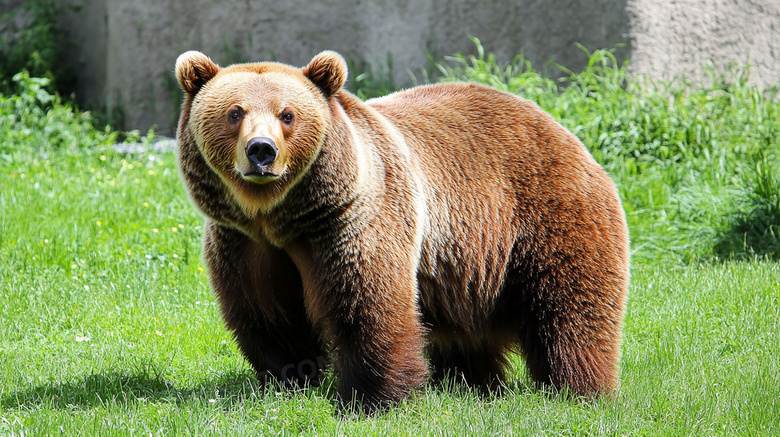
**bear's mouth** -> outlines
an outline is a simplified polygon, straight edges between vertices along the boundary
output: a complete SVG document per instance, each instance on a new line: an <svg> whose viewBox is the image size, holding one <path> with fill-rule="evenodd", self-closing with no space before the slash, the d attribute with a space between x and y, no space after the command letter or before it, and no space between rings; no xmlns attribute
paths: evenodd
<svg viewBox="0 0 780 437"><path fill-rule="evenodd" d="M242 173L243 179L253 183L262 184L272 181L279 178L279 174L273 172L269 172L261 170L251 171L246 173Z"/></svg>

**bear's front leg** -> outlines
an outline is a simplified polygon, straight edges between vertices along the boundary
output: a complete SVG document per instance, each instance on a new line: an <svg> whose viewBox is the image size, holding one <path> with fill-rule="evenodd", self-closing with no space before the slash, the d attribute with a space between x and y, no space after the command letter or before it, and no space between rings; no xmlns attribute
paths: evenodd
<svg viewBox="0 0 780 437"><path fill-rule="evenodd" d="M369 304L370 308L356 308L354 316L351 320L339 323L337 329L344 338L338 343L337 350L338 357L336 366L339 370L340 377L337 394L343 404L360 408L369 414L379 408L400 401L422 384L427 376L427 368L423 356L423 341L422 330L419 323L414 316L392 314L392 310Z"/></svg>
<svg viewBox="0 0 780 437"><path fill-rule="evenodd" d="M403 399L424 382L427 376L427 367L424 357L424 334L419 314L415 264L412 259L413 249L382 244L363 244L352 239L329 249L330 256L317 258L332 260L332 265L326 262L323 269L315 269L321 284L314 293L307 293L307 308L317 324L322 326L336 353L335 367L339 374L338 397L341 403L350 408L360 409L369 414L379 408Z"/></svg>
<svg viewBox="0 0 780 437"><path fill-rule="evenodd" d="M224 321L233 334L242 353L256 371L261 382L268 382L268 376L288 386L316 384L326 364L326 358L318 338L306 316L300 275L287 254L266 243L254 241L238 230L207 221L204 234L204 256L210 275L211 285L217 296Z"/></svg>
<svg viewBox="0 0 780 437"><path fill-rule="evenodd" d="M337 366L340 378L337 393L341 402L345 404L353 403L368 413L389 404L400 401L422 384L427 376L427 368L424 358L424 338L417 311L405 308L407 303L415 301L412 296L405 296L399 300L387 298L403 289L397 288L393 291L368 287L351 291L356 295L363 295L352 308L344 308L344 312L335 318L334 324L337 338ZM377 298L370 296L376 293L387 295ZM412 294L410 288L398 294ZM383 285L394 286L384 281Z"/></svg>

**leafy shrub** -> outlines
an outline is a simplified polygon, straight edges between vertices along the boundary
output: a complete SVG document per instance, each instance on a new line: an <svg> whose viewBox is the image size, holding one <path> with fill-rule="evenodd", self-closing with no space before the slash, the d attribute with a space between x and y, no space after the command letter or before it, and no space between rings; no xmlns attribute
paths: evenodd
<svg viewBox="0 0 780 437"><path fill-rule="evenodd" d="M0 40L0 92L13 92L13 76L26 69L32 77L44 77L49 79L54 89L61 94L68 95L73 87L74 77L70 70L70 65L62 54L68 39L66 33L57 22L63 11L55 2L44 0L28 0L21 6L4 15L1 20L8 22L6 33ZM15 19L19 14L21 19ZM21 28L16 27L21 22Z"/></svg>
<svg viewBox="0 0 780 437"><path fill-rule="evenodd" d="M780 259L780 175L778 162L761 154L749 164L743 165L741 180L748 182L735 190L735 208L727 219L727 225L718 235L715 253L724 259L749 257L761 255L774 259Z"/></svg>
<svg viewBox="0 0 780 437"><path fill-rule="evenodd" d="M110 144L116 140L118 133L107 130L101 131L94 129L89 112L80 112L51 91L51 79L31 77L28 72L24 71L13 76L14 94L7 97L0 94L0 138L4 138L0 145L0 154L11 154L14 150L34 148L80 148L103 144Z"/></svg>
<svg viewBox="0 0 780 437"><path fill-rule="evenodd" d="M347 84L347 88L359 97L364 100L385 95L395 91L399 88L394 84L392 57L388 54L385 67L373 68L368 62L359 62L352 59L348 59L348 66L350 73L350 78Z"/></svg>

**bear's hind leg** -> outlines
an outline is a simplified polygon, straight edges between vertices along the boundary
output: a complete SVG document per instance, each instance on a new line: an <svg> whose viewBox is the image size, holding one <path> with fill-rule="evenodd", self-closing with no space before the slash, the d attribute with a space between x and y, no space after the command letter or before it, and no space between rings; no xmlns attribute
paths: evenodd
<svg viewBox="0 0 780 437"><path fill-rule="evenodd" d="M555 286L550 281L538 287L533 292L537 297L526 304L526 311L521 311L519 336L521 349L531 378L539 385L550 385L557 389L570 388L574 395L589 396L610 392L617 387L620 349L623 299L621 294L614 289L588 290L580 284L560 282Z"/></svg>

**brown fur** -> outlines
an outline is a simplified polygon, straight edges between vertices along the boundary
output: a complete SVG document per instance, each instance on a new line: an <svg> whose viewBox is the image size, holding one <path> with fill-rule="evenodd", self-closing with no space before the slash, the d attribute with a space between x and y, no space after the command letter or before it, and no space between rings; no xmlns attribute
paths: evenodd
<svg viewBox="0 0 780 437"><path fill-rule="evenodd" d="M505 379L506 353L516 348L525 356L531 377L540 384L571 388L576 394L589 395L612 391L617 385L622 323L629 276L628 236L623 211L613 183L581 143L534 104L481 85L455 83L420 87L364 102L342 89L347 73L343 58L330 51L319 55L301 70L275 63L244 64L221 69L199 52L186 52L177 60L176 73L186 94L179 125L180 171L194 203L207 217L204 240L206 263L227 324L254 369L290 383L310 383L314 375L288 371L305 361L325 365L320 357L330 355L339 374L338 395L344 402L356 397L368 411L408 395L430 372L434 378L458 377L475 386L495 389ZM279 176L259 183L242 176L241 157L249 137L270 136L280 148L272 167ZM235 127L225 120L232 107L241 107L244 118ZM296 114L291 126L280 122L283 110Z"/></svg>

